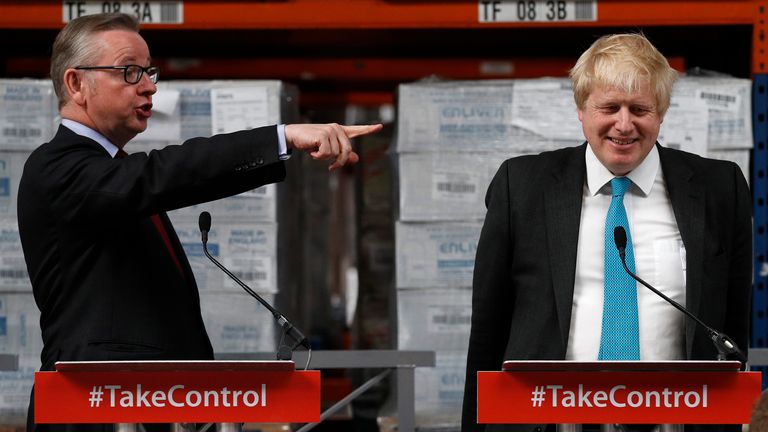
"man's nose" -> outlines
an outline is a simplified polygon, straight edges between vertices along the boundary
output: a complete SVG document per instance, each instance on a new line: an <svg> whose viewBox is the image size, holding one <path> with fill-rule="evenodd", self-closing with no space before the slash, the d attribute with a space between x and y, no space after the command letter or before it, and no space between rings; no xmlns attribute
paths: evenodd
<svg viewBox="0 0 768 432"><path fill-rule="evenodd" d="M139 86L139 94L154 95L157 91L157 87L155 83L150 79L149 74L144 73L139 82L135 85Z"/></svg>
<svg viewBox="0 0 768 432"><path fill-rule="evenodd" d="M615 126L616 130L622 133L627 133L631 132L634 127L632 116L628 108L621 108L616 114L616 119Z"/></svg>

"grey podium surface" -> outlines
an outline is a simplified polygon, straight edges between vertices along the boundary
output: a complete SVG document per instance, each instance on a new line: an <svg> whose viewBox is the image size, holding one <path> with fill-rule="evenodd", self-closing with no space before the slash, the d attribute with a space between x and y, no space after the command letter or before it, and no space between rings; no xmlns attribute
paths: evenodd
<svg viewBox="0 0 768 432"><path fill-rule="evenodd" d="M321 415L321 421L384 378L393 370L396 375L398 432L411 432L415 430L415 383L414 379L416 367L435 367L435 351L364 350L323 350L312 351L309 369L350 369L361 368L365 369L382 368L387 370L373 378L354 391L348 396ZM215 355L217 360L274 360L275 353L227 353ZM297 368L303 368L307 361L308 351L295 351L292 356ZM315 424L309 424L308 427L299 430L308 431Z"/></svg>

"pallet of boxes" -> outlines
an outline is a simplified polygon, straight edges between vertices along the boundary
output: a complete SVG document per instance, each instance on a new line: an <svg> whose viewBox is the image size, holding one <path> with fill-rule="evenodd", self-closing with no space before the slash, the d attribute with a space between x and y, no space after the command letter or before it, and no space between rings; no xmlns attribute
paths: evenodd
<svg viewBox="0 0 768 432"><path fill-rule="evenodd" d="M0 367L0 424L10 430L24 428L34 373L39 367L42 338L39 324L40 314L34 300L19 237L17 218L17 199L18 187L25 161L33 149L53 136L58 123L56 98L50 80L14 79L0 79L0 354L3 358L4 367Z"/></svg>
<svg viewBox="0 0 768 432"><path fill-rule="evenodd" d="M503 160L517 155L532 154L583 143L584 139L569 79L543 78L497 81L453 82L426 82L400 85L398 95L397 153L396 157L399 207L396 223L396 281L398 350L435 350L436 368L416 368L416 421L422 429L459 430L471 316L471 290L475 253L485 213L485 194L493 176ZM663 144L704 155L734 160L748 173L751 143L750 80L683 78L677 84L671 109L663 125L660 140Z"/></svg>

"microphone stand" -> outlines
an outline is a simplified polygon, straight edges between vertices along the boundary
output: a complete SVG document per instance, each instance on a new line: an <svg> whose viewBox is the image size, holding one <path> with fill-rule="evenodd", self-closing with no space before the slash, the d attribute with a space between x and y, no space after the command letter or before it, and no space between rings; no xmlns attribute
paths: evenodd
<svg viewBox="0 0 768 432"><path fill-rule="evenodd" d="M206 257L233 280L251 296L261 303L262 305L270 311L281 328L281 336L277 353L276 354L277 360L292 360L292 353L297 347L302 346L308 350L308 357L305 369L307 371L311 358L311 347L306 337L284 316L266 301L220 263L210 254L207 247L208 237L208 233L210 226L210 214L203 212L200 216L200 226L202 237L203 250ZM289 345L286 340L286 336L293 340L293 344Z"/></svg>
<svg viewBox="0 0 768 432"><path fill-rule="evenodd" d="M625 258L625 252L626 244L620 246L617 233L620 227L616 227L614 233L620 258L624 269L631 277L678 309L701 326L707 331L708 335L718 352L717 360L722 361L727 359L727 355L735 355L742 364L746 364L747 360L746 357L731 338L724 334L710 327L677 302L667 296L643 280L631 271L627 266ZM626 243L626 233L621 229L624 234L623 238Z"/></svg>

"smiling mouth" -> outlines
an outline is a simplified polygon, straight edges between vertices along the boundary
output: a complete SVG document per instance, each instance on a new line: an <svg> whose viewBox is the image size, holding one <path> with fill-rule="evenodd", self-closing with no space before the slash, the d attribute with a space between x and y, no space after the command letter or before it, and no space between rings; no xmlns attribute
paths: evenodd
<svg viewBox="0 0 768 432"><path fill-rule="evenodd" d="M620 139L609 137L609 141L610 140L614 143L620 145L626 145L631 144L638 140L637 138L627 139Z"/></svg>

